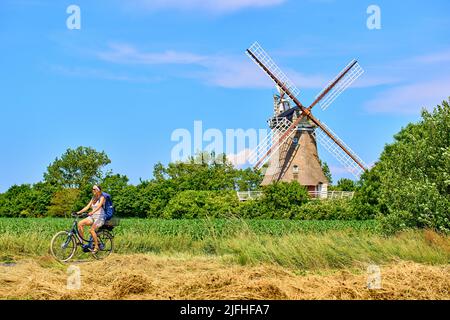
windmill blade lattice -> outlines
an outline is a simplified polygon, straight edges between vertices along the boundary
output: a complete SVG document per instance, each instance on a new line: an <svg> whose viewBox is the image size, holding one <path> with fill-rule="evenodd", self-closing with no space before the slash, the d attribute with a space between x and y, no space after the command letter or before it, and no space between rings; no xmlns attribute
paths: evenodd
<svg viewBox="0 0 450 320"><path fill-rule="evenodd" d="M278 150L290 136L290 134L285 134L291 126L292 122L285 118L277 118L277 122L275 126L269 133L249 155L247 159L249 163L254 164L256 169L260 169Z"/></svg>
<svg viewBox="0 0 450 320"><path fill-rule="evenodd" d="M344 70L340 73L331 81L329 83L324 90L323 90L315 97L317 98L321 96L328 88L332 84L341 78L333 87L332 89L323 96L319 102L319 104L323 110L327 109L336 99L342 93L356 80L364 73L364 71L357 61L354 60L348 64ZM346 70L351 66L350 70ZM342 76L345 72L346 74Z"/></svg>
<svg viewBox="0 0 450 320"><path fill-rule="evenodd" d="M263 64L267 67L267 68L277 79L281 81L290 92L295 96L299 95L300 91L290 79L286 75L276 64L272 59L256 41L248 50ZM254 59L250 54L249 56L253 61ZM260 64L255 61L258 65ZM264 73L266 71L263 69Z"/></svg>
<svg viewBox="0 0 450 320"><path fill-rule="evenodd" d="M357 178L364 172L364 169L356 162L332 139L319 127L317 127L315 132L316 136L316 140L329 152L350 172ZM361 158L357 156L355 152L354 152L327 126L322 122L322 125L333 135L335 139L339 141L355 159L356 159L366 168L368 167Z"/></svg>

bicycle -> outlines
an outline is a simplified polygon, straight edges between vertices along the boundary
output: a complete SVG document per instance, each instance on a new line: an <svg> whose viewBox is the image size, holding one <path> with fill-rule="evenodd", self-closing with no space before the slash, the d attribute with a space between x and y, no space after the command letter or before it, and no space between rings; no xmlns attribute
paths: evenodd
<svg viewBox="0 0 450 320"><path fill-rule="evenodd" d="M108 221L101 227L97 231L97 235L99 246L99 250L96 252L92 252L93 242L92 236L87 240L81 237L78 230L78 219L87 217L87 214L81 215L74 213L71 216L75 218L69 231L58 231L53 237L50 243L50 249L51 253L55 259L61 262L67 262L73 257L78 247L82 247L84 252L91 252L96 259L103 259L110 255L113 251L113 241L114 235L113 231L114 227L118 225L118 220L114 218Z"/></svg>

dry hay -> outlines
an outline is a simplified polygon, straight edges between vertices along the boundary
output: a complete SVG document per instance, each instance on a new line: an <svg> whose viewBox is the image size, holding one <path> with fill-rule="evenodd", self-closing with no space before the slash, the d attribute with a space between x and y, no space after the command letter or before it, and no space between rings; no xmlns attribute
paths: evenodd
<svg viewBox="0 0 450 320"><path fill-rule="evenodd" d="M112 284L113 298L122 298L128 295L133 294L143 294L152 292L154 290L154 286L152 285L151 281L148 280L147 276L139 274L124 274L115 279Z"/></svg>
<svg viewBox="0 0 450 320"><path fill-rule="evenodd" d="M16 266L0 266L0 299L198 299L361 299L450 299L450 266L431 266L408 262L399 262L381 267L382 277L382 290L369 290L366 286L367 277L364 268L337 271L325 270L322 274L309 272L299 275L290 270L273 265L243 266L227 263L219 258L209 257L167 257L135 254L137 255L114 255L103 261L91 261L73 264L81 269L82 288L78 290L67 289L67 266L53 262L47 257L19 261Z"/></svg>

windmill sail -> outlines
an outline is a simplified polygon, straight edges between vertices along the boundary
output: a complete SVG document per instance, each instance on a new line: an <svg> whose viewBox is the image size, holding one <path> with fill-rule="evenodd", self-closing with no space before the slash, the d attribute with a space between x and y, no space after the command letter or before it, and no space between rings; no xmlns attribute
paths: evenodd
<svg viewBox="0 0 450 320"><path fill-rule="evenodd" d="M342 93L356 80L364 73L364 71L357 61L354 60L348 64L346 68L337 75L316 97L315 101L310 108L318 102L322 109L323 110L327 109L336 99Z"/></svg>
<svg viewBox="0 0 450 320"><path fill-rule="evenodd" d="M254 164L255 168L259 169L277 152L279 148L290 136L290 134L286 134L291 126L292 122L285 118L277 118L277 122L269 133L249 155L248 158L249 163Z"/></svg>
<svg viewBox="0 0 450 320"><path fill-rule="evenodd" d="M270 71L272 75L276 77L280 82L284 84L285 88L291 92L295 96L299 95L300 91L290 79L286 75L276 64L272 59L256 41L248 50ZM246 53L254 60L253 56ZM255 61L258 65L260 64L256 61ZM269 73L268 76L272 77ZM266 72L267 74L266 70L262 69Z"/></svg>
<svg viewBox="0 0 450 320"><path fill-rule="evenodd" d="M255 167L259 167L261 163L265 162L291 135L297 127L303 117L308 117L323 133L319 141L323 142L326 148L342 162L353 173L358 176L359 170L364 171L366 167L360 159L346 146L344 142L340 139L327 127L311 114L310 109L323 98L328 99L328 94L332 94L331 102L338 96L332 92L341 92L351 84L358 76L351 75L351 70L359 70L357 61L355 60L341 72L338 76L318 97L310 107L305 108L297 98L298 90L293 84L276 65L273 61L256 42L246 51L250 57L292 100L302 112L296 120L289 125L279 139L273 139L273 145L269 142L262 153L262 157L257 162ZM360 71L355 71L357 75Z"/></svg>
<svg viewBox="0 0 450 320"><path fill-rule="evenodd" d="M344 146L347 151L346 153L327 133L325 133L320 126L316 130L316 140L329 152L350 172L357 178L364 172L364 168L367 168L363 160L359 157L330 129L323 123L322 124L334 137L340 144Z"/></svg>

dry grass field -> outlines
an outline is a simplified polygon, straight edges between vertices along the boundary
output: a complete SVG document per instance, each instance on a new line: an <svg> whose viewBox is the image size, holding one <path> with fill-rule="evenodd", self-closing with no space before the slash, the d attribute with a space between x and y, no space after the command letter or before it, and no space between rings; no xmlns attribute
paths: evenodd
<svg viewBox="0 0 450 320"><path fill-rule="evenodd" d="M400 261L381 266L382 288L375 290L367 289L367 276L365 266L361 266L343 270L328 270L301 272L296 272L280 266L265 264L250 266L243 266L227 261L227 257L213 257L177 256L169 257L147 254L120 255L116 254L103 261L90 260L74 263L81 270L81 289L67 289L67 265L55 263L49 255L39 258L20 260L17 264L0 266L0 299L170 299L182 300L187 299L284 299L450 299L450 266L433 266L410 262Z"/></svg>

